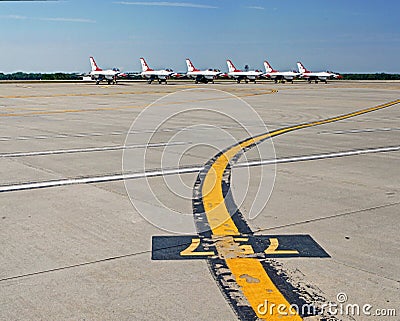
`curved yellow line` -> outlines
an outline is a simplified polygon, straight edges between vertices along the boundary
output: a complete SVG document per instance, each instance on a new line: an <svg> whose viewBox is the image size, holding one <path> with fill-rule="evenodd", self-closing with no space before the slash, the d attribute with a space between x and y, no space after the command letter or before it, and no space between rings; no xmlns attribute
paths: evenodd
<svg viewBox="0 0 400 321"><path fill-rule="evenodd" d="M290 312L290 305L283 295L276 287L266 272L259 260L254 258L244 257L242 253L233 253L237 257L232 257L232 250L229 246L232 241L232 236L236 236L241 234L238 228L235 224L225 204L222 188L223 175L230 160L236 156L243 149L251 145L276 136L292 131L339 121L382 109L398 104L400 100L396 100L384 104L350 113L322 120L293 126L276 130L270 133L260 135L249 139L233 146L218 157L213 164L206 175L203 184L202 190L203 204L207 219L213 235L218 237L216 244L216 248L220 257L224 257L227 265L254 311L258 318L272 320L302 320L300 316L296 313L292 315L283 315L277 312L277 307L281 306L283 311ZM275 305L275 309L271 310L267 309L267 314L263 314L267 305Z"/></svg>

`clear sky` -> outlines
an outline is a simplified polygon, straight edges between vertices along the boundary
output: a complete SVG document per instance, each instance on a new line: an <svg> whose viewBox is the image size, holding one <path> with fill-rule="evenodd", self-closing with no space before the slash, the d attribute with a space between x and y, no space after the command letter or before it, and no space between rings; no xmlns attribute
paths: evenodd
<svg viewBox="0 0 400 321"><path fill-rule="evenodd" d="M301 60L309 70L331 70L341 72L400 72L400 0L392 0L203 0L142 1L90 0L37 1L0 1L0 72L24 71L29 72L87 72L90 68L88 56L93 55L101 68L118 67L124 71L138 71L140 67L139 58L143 56L152 68L168 67L178 71L186 71L185 58L190 57L196 67L226 69L225 59L230 58L239 69L247 64L252 68L261 69L263 60L267 59L275 69L286 70L296 68L296 61Z"/></svg>

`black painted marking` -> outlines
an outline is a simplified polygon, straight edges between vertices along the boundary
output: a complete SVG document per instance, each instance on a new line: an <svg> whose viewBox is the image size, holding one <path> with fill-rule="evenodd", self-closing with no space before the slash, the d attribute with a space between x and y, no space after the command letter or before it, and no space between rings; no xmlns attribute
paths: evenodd
<svg viewBox="0 0 400 321"><path fill-rule="evenodd" d="M229 163L224 173L224 178L222 181L222 191L224 198L225 205L231 217L231 218L242 235L253 235L253 233L242 214L239 210L234 200L230 186L231 176L231 166Z"/></svg>
<svg viewBox="0 0 400 321"><path fill-rule="evenodd" d="M208 251L212 252L217 253L214 246L209 242L205 242L204 240L200 239L198 235L186 236L152 236L152 260L172 260L195 259L205 259L209 256L201 255L197 255L185 256L181 255L181 252L188 248L192 243L192 239L200 240L199 246L194 250L194 253L198 253Z"/></svg>
<svg viewBox="0 0 400 321"><path fill-rule="evenodd" d="M269 235L255 236L241 235L233 237L233 240L241 245L250 245L255 253L249 255L249 257L266 258L282 258L305 257L311 257L326 258L331 256L309 235ZM213 243L219 239L211 239L201 238L197 235L187 235L183 236L152 236L152 260L176 260L199 259L217 259L217 252ZM298 253L281 253L281 252L269 254L264 252L271 244L271 239L277 239L279 244L277 251L298 251ZM181 255L182 251L186 250L193 244L193 240L199 241L198 246L192 251L193 255ZM248 239L246 242L241 239ZM214 254L208 253L213 252Z"/></svg>
<svg viewBox="0 0 400 321"><path fill-rule="evenodd" d="M345 119L378 110L374 108L357 114L357 112L323 120L319 122L311 122L283 128L270 133L267 137L243 149L233 158L225 169L223 175L224 179L221 183L227 209L241 234L246 234L250 239L253 233L236 205L230 192L230 186L231 166L236 163L239 158L243 153L264 141L283 134L302 129L339 121L344 119L343 116L349 116ZM226 260L218 258L219 259L208 259L209 270L217 282L220 289L223 295L241 320L256 320L257 316L252 308L247 304L243 304L241 292L235 281L233 276L226 264ZM192 203L195 225L200 238L209 238L213 235L208 223L203 204L202 193L203 181L209 170L218 157L231 148L238 145L236 144L219 153L206 163L205 167L199 173L194 186ZM260 260L266 272L279 290L291 304L297 304L297 306L304 306L305 302L301 295L291 283L282 271L279 271L269 263L267 259ZM326 253L322 257L330 257L317 243L318 250L322 253ZM255 247L260 246L265 246L256 242ZM252 138L248 138L239 143L243 143ZM262 136L262 134L254 137L255 138ZM314 253L310 250L308 254ZM309 315L299 315L302 317ZM386 108L388 104L387 105L381 108Z"/></svg>
<svg viewBox="0 0 400 321"><path fill-rule="evenodd" d="M252 307L247 304L243 303L243 295L224 259L218 257L214 258L207 257L207 261L211 274L216 281L221 292L240 320L248 321L257 320L258 318ZM254 234L234 201L230 188L231 176L231 167L239 160L240 156L248 150L265 141L272 138L268 136L259 141L244 148L231 159L223 174L223 178L221 185L226 207L231 217L241 234L241 237L250 237ZM203 203L202 194L203 182L208 172L216 160L224 153L236 145L233 145L223 150L208 161L198 175L194 185L192 202L195 224L198 234L201 239L211 239L212 232L208 222ZM287 281L287 277L283 271L279 271L271 265L264 255L264 259L260 258L262 266L277 288L285 297L289 303L299 306L303 306L307 303L298 292L294 286ZM324 257L330 257L316 242L318 248L324 252ZM238 143L243 143L249 140L249 138ZM301 318L309 315L300 314ZM260 134L254 138L264 135L265 134Z"/></svg>
<svg viewBox="0 0 400 321"><path fill-rule="evenodd" d="M235 280L224 259L218 259L207 260L208 266L210 272L217 284L223 296L240 320L250 321L254 321L259 320L255 312L252 307L248 305L241 302L242 294L239 286L237 285Z"/></svg>
<svg viewBox="0 0 400 321"><path fill-rule="evenodd" d="M274 284L288 301L289 303L297 305L299 307L303 307L311 303L306 301L305 300L302 295L299 291L289 280L289 278L284 272L279 270L273 266L269 260L261 260L261 263L265 270L267 274ZM300 309L299 314L302 318L319 314L321 310L317 309L315 310L315 314L310 312L306 309ZM245 316L242 320L248 320ZM321 321L325 321L322 318Z"/></svg>

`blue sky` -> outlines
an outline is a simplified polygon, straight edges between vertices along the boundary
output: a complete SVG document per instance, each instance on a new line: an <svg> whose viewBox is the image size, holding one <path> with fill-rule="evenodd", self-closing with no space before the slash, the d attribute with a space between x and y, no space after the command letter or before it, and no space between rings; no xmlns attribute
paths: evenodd
<svg viewBox="0 0 400 321"><path fill-rule="evenodd" d="M138 71L140 67L139 58L144 56L151 67L158 68L168 67L178 71L186 71L185 58L190 57L197 68L218 68L226 71L225 59L230 58L239 69L246 64L253 68L261 69L263 60L267 59L275 69L287 70L296 68L296 61L301 60L310 70L332 70L340 72L400 72L400 26L399 22L400 1L396 0L302 0L195 0L153 1L66 0L62 1L0 1L0 72L24 71L29 72L87 72L90 68L88 56L93 55L101 68L118 67L125 71Z"/></svg>

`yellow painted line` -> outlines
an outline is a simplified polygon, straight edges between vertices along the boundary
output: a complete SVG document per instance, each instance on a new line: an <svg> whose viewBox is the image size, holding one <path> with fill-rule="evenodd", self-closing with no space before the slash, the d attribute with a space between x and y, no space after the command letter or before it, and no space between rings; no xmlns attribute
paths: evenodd
<svg viewBox="0 0 400 321"><path fill-rule="evenodd" d="M85 97L108 96L127 95L131 95L154 94L167 94L176 92L169 89L189 89L194 88L205 89L207 88L201 88L194 86L178 86L180 87L166 88L169 90L163 91L133 91L102 93L82 93L60 94L56 94L34 95L0 95L0 98L9 99L25 99L46 98L69 97ZM277 90L262 90L256 93L250 94L245 94L242 96L262 95L277 92ZM231 90L228 92L242 92L246 90Z"/></svg>
<svg viewBox="0 0 400 321"><path fill-rule="evenodd" d="M222 189L222 184L223 174L230 160L239 152L244 148L269 137L269 134L265 134L256 138L252 138L231 148L220 156L212 165L204 180L202 189L203 203L209 225L214 235L218 236L233 235L239 235L241 234L234 223L225 205Z"/></svg>
<svg viewBox="0 0 400 321"><path fill-rule="evenodd" d="M216 239L216 248L220 257L224 258L228 267L257 316L261 319L276 320L281 320L288 319L297 321L302 319L298 314L288 316L284 316L278 313L264 315L260 313L259 308L267 302L273 304L277 307L280 305L286 307L286 312L290 311L290 304L279 290L275 286L258 259L246 257L239 251L233 254L237 257L232 257L232 247L228 245L232 242L232 237L241 234L231 217L225 203L222 188L223 175L230 160L238 154L242 149L266 139L286 133L291 131L339 121L389 107L400 103L400 99L384 104L350 113L318 121L301 124L281 129L254 137L235 145L220 155L215 161L207 173L203 182L202 193L203 204L207 219L213 235Z"/></svg>
<svg viewBox="0 0 400 321"><path fill-rule="evenodd" d="M250 258L231 258L226 260L227 266L235 277L237 283L241 288L245 296L259 319L265 319L273 321L286 320L301 321L302 319L294 310L292 315L290 315L290 303L286 300L267 274L264 268L258 259ZM285 307L285 310L280 310L289 313L285 316L277 313L277 309L280 305ZM272 309L267 308L265 313L265 308L261 309L259 307L264 307L266 305ZM275 308L271 308L275 304Z"/></svg>
<svg viewBox="0 0 400 321"><path fill-rule="evenodd" d="M264 251L267 254L276 254L274 255L281 254L298 254L300 253L296 250L277 250L279 246L279 242L277 238L270 238L270 244L268 248Z"/></svg>
<svg viewBox="0 0 400 321"><path fill-rule="evenodd" d="M131 109L144 108L148 105L130 105L132 106L110 107L104 107L85 109L71 109L49 110L38 110L30 112L26 112L20 113L16 112L0 113L0 117L11 117L22 116L55 114L74 113L90 112L107 111L113 111L127 109ZM168 105L181 104L193 102L215 100L220 100L231 99L235 97L233 95L232 97L210 98L182 101L169 102L162 105ZM243 95L237 97L246 97L259 95L272 94L278 92L275 90L270 90L260 93L252 93ZM18 110L29 110L29 108L18 108ZM161 94L168 94L166 92ZM39 98L36 95L35 98Z"/></svg>
<svg viewBox="0 0 400 321"><path fill-rule="evenodd" d="M60 94L55 94L33 95L0 95L0 98L11 99L22 99L33 98L31 99L40 98L45 98L68 97L80 97L101 96L105 96L128 95L152 94L161 94L172 93L171 89L181 89L196 88L196 86L175 86L172 88L166 88L166 91L154 90L129 91L120 92L98 93L74 93L66 94L68 93ZM113 86L101 86L95 88L107 89Z"/></svg>
<svg viewBox="0 0 400 321"><path fill-rule="evenodd" d="M127 109L144 108L144 106L136 105L138 106L133 106L111 107L94 108L88 109L73 109L55 110L39 111L35 111L24 113L8 113L0 114L0 117L13 117L20 116L41 115L59 114L72 113L92 112L101 111L107 111L120 110Z"/></svg>
<svg viewBox="0 0 400 321"><path fill-rule="evenodd" d="M16 95L0 96L0 98L11 99L25 99L46 98L69 97L84 97L107 96L126 95L147 94L156 94L160 93L161 94L165 92L163 92L138 91L140 92L126 92L104 93L84 93L62 94L40 95Z"/></svg>
<svg viewBox="0 0 400 321"><path fill-rule="evenodd" d="M200 244L201 240L199 238L197 239L192 239L192 241L189 247L180 252L180 255L183 256L212 256L216 254L212 251L195 251L198 247Z"/></svg>

